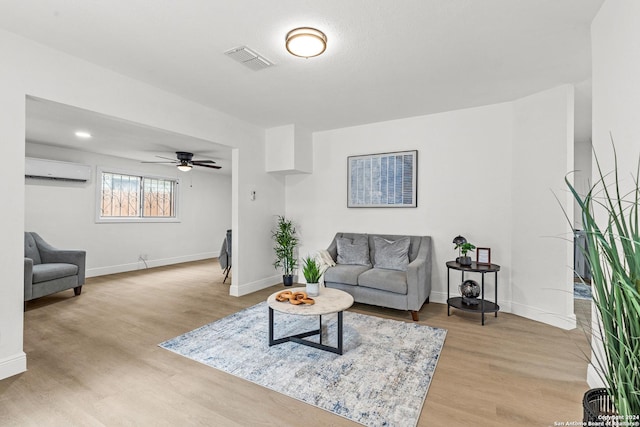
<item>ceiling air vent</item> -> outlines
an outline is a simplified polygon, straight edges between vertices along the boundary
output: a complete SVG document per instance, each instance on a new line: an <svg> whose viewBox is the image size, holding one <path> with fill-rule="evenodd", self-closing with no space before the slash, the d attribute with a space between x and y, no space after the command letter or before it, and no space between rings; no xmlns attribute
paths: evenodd
<svg viewBox="0 0 640 427"><path fill-rule="evenodd" d="M251 50L245 46L241 46L232 49L224 53L227 56L255 71L267 68L273 65L273 63Z"/></svg>

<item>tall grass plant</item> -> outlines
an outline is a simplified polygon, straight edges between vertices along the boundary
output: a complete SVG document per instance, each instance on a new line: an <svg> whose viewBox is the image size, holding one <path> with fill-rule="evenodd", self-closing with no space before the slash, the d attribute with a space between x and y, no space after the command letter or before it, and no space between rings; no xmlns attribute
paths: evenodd
<svg viewBox="0 0 640 427"><path fill-rule="evenodd" d="M581 210L587 245L584 251L590 267L593 300L598 313L594 336L602 342L602 356L591 362L599 371L619 416L640 415L640 259L639 210L640 194L639 180L640 174L640 161L633 177L634 188L624 192L619 175L617 152L613 148L614 170L606 175L595 155L598 179L585 196L581 196L566 178L566 182Z"/></svg>

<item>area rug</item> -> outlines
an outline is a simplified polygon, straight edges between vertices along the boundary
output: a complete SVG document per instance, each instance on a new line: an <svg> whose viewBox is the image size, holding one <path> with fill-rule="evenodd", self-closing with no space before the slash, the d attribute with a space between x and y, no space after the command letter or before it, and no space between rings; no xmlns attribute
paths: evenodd
<svg viewBox="0 0 640 427"><path fill-rule="evenodd" d="M590 300L592 299L591 288L590 286L583 283L579 283L575 282L574 285L574 298L579 299Z"/></svg>
<svg viewBox="0 0 640 427"><path fill-rule="evenodd" d="M338 355L291 342L268 347L268 305L264 302L159 344L161 347L204 364L268 388L367 426L416 426L446 335L446 330L407 322L397 321L349 312L344 312L344 355ZM275 312L275 338L317 328L318 320L316 316L293 316ZM323 317L323 343L336 346L336 314Z"/></svg>

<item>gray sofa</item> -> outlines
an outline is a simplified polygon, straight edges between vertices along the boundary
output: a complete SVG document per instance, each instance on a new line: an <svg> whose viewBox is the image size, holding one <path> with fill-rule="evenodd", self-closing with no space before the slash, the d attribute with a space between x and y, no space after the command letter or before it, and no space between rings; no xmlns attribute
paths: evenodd
<svg viewBox="0 0 640 427"><path fill-rule="evenodd" d="M418 312L424 303L428 302L431 290L432 249L431 238L426 236L378 235L338 232L327 250L335 262L335 266L327 268L324 274L325 286L342 290L351 294L356 302L410 311L414 322L419 320Z"/></svg>
<svg viewBox="0 0 640 427"><path fill-rule="evenodd" d="M80 295L82 287L85 282L85 266L86 252L81 250L60 250L53 247L43 240L36 232L25 232L24 285L24 302L28 301L33 299L73 288L76 296Z"/></svg>

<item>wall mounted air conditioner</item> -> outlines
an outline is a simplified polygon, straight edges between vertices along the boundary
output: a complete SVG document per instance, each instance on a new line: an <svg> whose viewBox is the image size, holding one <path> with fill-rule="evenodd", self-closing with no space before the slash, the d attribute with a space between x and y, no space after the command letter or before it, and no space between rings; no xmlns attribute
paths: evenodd
<svg viewBox="0 0 640 427"><path fill-rule="evenodd" d="M71 181L81 182L85 182L89 180L91 176L91 166L87 165L36 158L31 158L27 157L25 160L25 176L29 178L47 179Z"/></svg>

